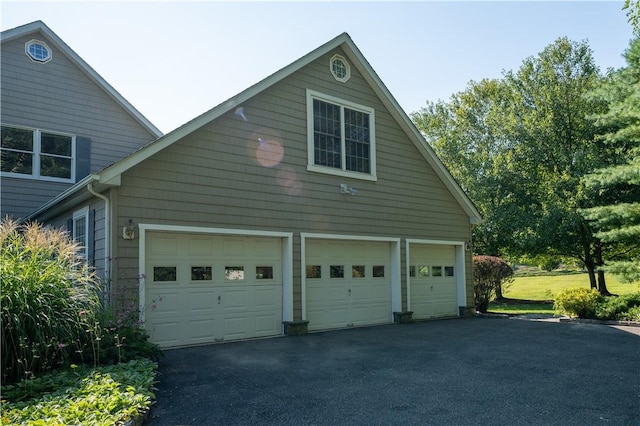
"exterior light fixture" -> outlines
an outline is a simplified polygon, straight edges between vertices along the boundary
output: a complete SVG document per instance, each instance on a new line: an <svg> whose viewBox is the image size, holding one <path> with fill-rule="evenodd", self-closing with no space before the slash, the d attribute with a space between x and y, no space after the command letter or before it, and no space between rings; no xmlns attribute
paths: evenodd
<svg viewBox="0 0 640 426"><path fill-rule="evenodd" d="M122 234L123 239L127 240L131 240L135 239L135 230L134 225L132 219L129 219L127 223L123 228L123 236Z"/></svg>

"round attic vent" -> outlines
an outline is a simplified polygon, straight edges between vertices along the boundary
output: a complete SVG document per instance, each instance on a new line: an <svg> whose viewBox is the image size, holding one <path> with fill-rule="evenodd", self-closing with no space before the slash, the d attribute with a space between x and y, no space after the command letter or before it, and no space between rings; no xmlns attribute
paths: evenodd
<svg viewBox="0 0 640 426"><path fill-rule="evenodd" d="M345 83L350 77L350 67L348 63L345 58L337 54L332 56L330 60L330 67L332 74L336 80Z"/></svg>
<svg viewBox="0 0 640 426"><path fill-rule="evenodd" d="M37 62L43 63L47 62L52 59L51 49L43 42L36 40L32 40L27 42L25 46L25 51L28 56L33 60Z"/></svg>

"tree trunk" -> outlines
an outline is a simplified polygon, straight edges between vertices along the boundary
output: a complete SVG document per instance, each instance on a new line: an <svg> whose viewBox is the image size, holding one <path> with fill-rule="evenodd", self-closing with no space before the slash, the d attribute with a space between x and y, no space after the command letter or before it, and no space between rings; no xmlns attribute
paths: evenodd
<svg viewBox="0 0 640 426"><path fill-rule="evenodd" d="M612 295L608 290L606 284L605 276L605 272L601 270L597 270L598 285L598 289L601 295L608 296ZM599 267L604 265L602 254L602 243L599 241L597 241L595 247L595 264Z"/></svg>
<svg viewBox="0 0 640 426"><path fill-rule="evenodd" d="M496 300L503 300L502 287L501 281L498 281L495 290L496 296Z"/></svg>

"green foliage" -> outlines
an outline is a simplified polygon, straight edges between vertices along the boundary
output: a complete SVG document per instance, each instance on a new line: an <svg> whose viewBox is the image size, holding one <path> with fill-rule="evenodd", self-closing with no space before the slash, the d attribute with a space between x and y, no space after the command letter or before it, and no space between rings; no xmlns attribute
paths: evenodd
<svg viewBox="0 0 640 426"><path fill-rule="evenodd" d="M128 363L93 369L86 367L77 367L44 375L36 379L24 380L18 384L2 387L2 424L59 425L110 425L121 424L148 411L154 397L153 393L157 364L149 360L140 359Z"/></svg>
<svg viewBox="0 0 640 426"><path fill-rule="evenodd" d="M473 271L474 299L477 311L487 313L489 302L495 297L497 289L513 280L513 269L503 260L497 257L491 256L475 256L473 259Z"/></svg>
<svg viewBox="0 0 640 426"><path fill-rule="evenodd" d="M100 305L97 282L94 275L77 255L77 247L64 232L36 224L30 224L19 227L16 222L8 220L0 223L0 273L1 291L0 295L2 335L1 339L2 361L2 377L4 381L12 381L49 370L65 363L88 345L96 345L87 331L96 325Z"/></svg>
<svg viewBox="0 0 640 426"><path fill-rule="evenodd" d="M602 131L601 140L608 146L618 147L617 161L587 175L583 179L585 186L597 192L597 199L602 202L581 211L583 215L597 230L596 237L607 243L619 247L617 255L610 257L609 261L602 269L621 276L627 282L640 281L640 102L640 39L634 39L625 54L628 66L612 73L599 88L592 93L591 98L603 100L607 103L607 109L593 116L596 123ZM634 3L633 8L636 19L638 3Z"/></svg>
<svg viewBox="0 0 640 426"><path fill-rule="evenodd" d="M604 298L596 307L596 318L602 320L623 320L628 319L630 311L634 308L640 308L640 293L635 293L621 296L612 296ZM631 318L634 314L631 311Z"/></svg>
<svg viewBox="0 0 640 426"><path fill-rule="evenodd" d="M626 10L626 14L629 22L632 26L633 30L635 34L640 34L640 2L636 0L625 0L624 3L623 10Z"/></svg>
<svg viewBox="0 0 640 426"><path fill-rule="evenodd" d="M595 318L598 304L601 300L601 294L595 289L576 288L564 290L555 296L554 309L562 313L572 317L585 318Z"/></svg>

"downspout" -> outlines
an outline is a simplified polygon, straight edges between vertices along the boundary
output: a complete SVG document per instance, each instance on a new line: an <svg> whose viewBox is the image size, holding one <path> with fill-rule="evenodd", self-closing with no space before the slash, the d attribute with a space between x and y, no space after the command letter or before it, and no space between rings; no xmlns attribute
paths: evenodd
<svg viewBox="0 0 640 426"><path fill-rule="evenodd" d="M106 305L110 305L111 293L111 286L110 279L111 275L110 270L110 262L111 258L110 245L110 224L111 220L110 203L109 198L97 192L93 189L93 182L89 182L87 185L87 191L96 197L103 200L105 204L105 222L104 227L105 235L104 239L105 241L104 270L106 287L105 296Z"/></svg>

